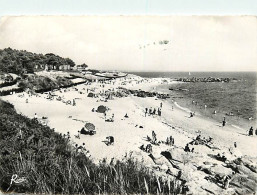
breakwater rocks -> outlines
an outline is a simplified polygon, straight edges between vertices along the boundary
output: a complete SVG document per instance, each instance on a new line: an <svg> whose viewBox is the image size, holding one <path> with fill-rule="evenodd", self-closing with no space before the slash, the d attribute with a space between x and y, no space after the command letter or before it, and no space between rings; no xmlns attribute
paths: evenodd
<svg viewBox="0 0 257 195"><path fill-rule="evenodd" d="M164 94L156 92L149 92L141 90L131 90L124 88L119 87L119 90L126 94L130 94L138 97L144 97L142 98L149 97L156 97L160 99L165 99L170 98L169 94Z"/></svg>
<svg viewBox="0 0 257 195"><path fill-rule="evenodd" d="M177 81L184 82L229 82L233 80L237 80L234 78L217 78L211 77L199 78L194 77L190 78L178 78L174 79Z"/></svg>

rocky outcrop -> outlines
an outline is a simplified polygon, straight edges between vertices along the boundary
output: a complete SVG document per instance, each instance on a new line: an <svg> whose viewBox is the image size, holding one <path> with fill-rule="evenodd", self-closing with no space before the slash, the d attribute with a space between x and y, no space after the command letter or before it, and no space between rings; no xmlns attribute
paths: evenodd
<svg viewBox="0 0 257 195"><path fill-rule="evenodd" d="M199 78L194 77L190 78L179 78L175 79L176 81L185 82L229 82L233 80L237 80L234 78L217 78L211 77Z"/></svg>

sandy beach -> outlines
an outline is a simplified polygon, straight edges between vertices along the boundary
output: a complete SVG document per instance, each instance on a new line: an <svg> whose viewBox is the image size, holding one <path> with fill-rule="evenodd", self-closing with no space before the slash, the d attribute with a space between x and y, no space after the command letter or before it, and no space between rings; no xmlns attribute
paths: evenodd
<svg viewBox="0 0 257 195"><path fill-rule="evenodd" d="M96 163L105 158L109 161L112 159L121 159L126 155L132 155L151 169L154 169L159 175L167 175L167 170L171 171L168 174L173 178L177 177L179 171L183 172L180 179L185 180L192 194L222 194L247 193L248 188L244 186L231 185L226 189L211 180L205 179L211 176L217 174L222 177L226 175L234 175L232 180L238 177L244 177L250 179L251 189L253 186L257 190L256 184L257 173L247 168L249 166L256 170L257 162L256 150L257 146L257 136L248 136L247 129L239 128L228 124L224 127L221 126L221 122L207 118L198 114L190 118L190 111L182 108L175 102L171 103L166 100L155 97L147 97L143 98L130 95L122 97L114 97L106 102L100 95L97 97L88 97L88 93L98 94L104 91L118 91L119 87L136 90L155 91L155 86L166 84L172 84L173 80L166 80L162 78L150 79L146 79L136 76L130 75L125 78L120 78L105 84L94 82L89 85L83 84L73 87L52 92L53 98L50 100L47 93L32 95L25 93L16 94L3 97L1 98L13 104L18 112L32 118L37 115L38 119L46 123L57 132L63 134L70 133L72 145L81 145L84 143L91 159ZM152 159L148 153L140 149L139 146L150 144L147 140L147 136L152 137L152 130L156 133L158 144L152 144ZM95 124L96 135L84 135L80 134L80 138L77 138L78 133L86 122ZM189 144L190 149L194 148L194 152L184 152L185 145L195 140L200 135L203 140L207 140L211 137L211 141L205 144ZM239 173L232 174L234 171L228 164L239 158L244 159L243 163L238 165ZM145 108L152 108L157 108L161 107L161 116L145 114ZM96 112L92 112L93 107L96 110L101 104L109 108L105 116L103 113ZM173 164L160 153L164 151L169 151L174 160ZM107 146L103 141L109 136L113 136L115 140L113 145ZM174 139L174 145L165 144L166 139L171 135ZM226 156L226 161L218 160L214 157L218 154ZM112 116L114 113L114 122L106 122L104 119ZM74 98L76 105L67 104L68 100L73 101ZM61 101L57 101L57 97L61 97ZM207 170L214 174L209 174L204 170ZM42 117L47 117L47 119L42 120ZM123 117L127 114L128 117Z"/></svg>

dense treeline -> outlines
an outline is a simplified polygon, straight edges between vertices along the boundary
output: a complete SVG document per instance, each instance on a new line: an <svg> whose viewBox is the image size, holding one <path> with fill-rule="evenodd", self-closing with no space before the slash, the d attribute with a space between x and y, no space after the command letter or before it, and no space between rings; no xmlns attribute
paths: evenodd
<svg viewBox="0 0 257 195"><path fill-rule="evenodd" d="M0 72L10 73L14 73L20 75L24 73L32 73L36 70L44 69L45 64L46 65L50 65L55 66L56 70L59 70L60 65L68 65L71 67L75 66L75 64L71 59L67 58L63 58L57 55L51 53L43 55L44 54L38 54L26 51L27 50L17 50L9 48L4 48L6 49L0 50Z"/></svg>
<svg viewBox="0 0 257 195"><path fill-rule="evenodd" d="M94 164L83 152L79 152L73 147L68 139L57 133L52 129L39 123L37 119L29 119L17 113L12 105L6 102L0 100L0 181L0 190L3 192L12 192L59 194L94 194L99 193L103 194L108 193L116 194L155 193L174 194L179 193L179 188L176 182L166 181L155 175L140 163L129 156L122 161L119 161L108 164L104 160L98 165Z"/></svg>

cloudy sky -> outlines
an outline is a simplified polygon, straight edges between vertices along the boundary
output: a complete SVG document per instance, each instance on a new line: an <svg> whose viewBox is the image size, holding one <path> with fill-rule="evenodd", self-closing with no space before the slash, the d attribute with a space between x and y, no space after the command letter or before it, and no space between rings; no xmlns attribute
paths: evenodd
<svg viewBox="0 0 257 195"><path fill-rule="evenodd" d="M0 49L8 47L19 49L23 49L37 53L54 53L64 57L69 57L74 60L77 64L84 63L88 64L90 68L124 70L141 71L256 71L257 63L257 17L253 16L160 16L36 16L22 16L18 17L1 17L0 22ZM159 44L164 40L168 40L168 44Z"/></svg>

